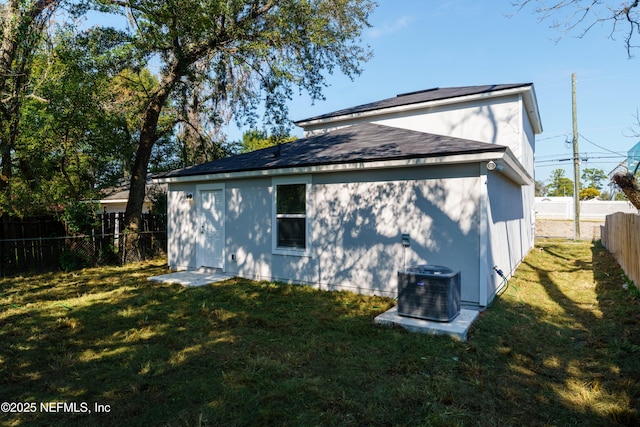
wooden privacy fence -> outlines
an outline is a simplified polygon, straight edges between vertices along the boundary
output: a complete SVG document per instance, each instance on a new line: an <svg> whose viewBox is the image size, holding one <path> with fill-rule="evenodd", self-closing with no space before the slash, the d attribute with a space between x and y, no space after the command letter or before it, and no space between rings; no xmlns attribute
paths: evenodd
<svg viewBox="0 0 640 427"><path fill-rule="evenodd" d="M613 254L617 261L624 271L628 278L632 280L636 286L640 287L640 215L636 214L621 213L619 212L606 216L605 225L602 230L602 242L609 252Z"/></svg>
<svg viewBox="0 0 640 427"><path fill-rule="evenodd" d="M63 223L53 218L43 217L23 219L8 218L4 222L4 226L0 231L0 278L23 273L53 271L61 269L70 270L95 265L125 263L166 254L167 239L166 228L166 215L144 214L142 218L142 231L138 233L128 233L121 229L124 217L123 213L98 214L98 221L82 234L68 235ZM130 250L127 240L135 237L137 247L135 251Z"/></svg>

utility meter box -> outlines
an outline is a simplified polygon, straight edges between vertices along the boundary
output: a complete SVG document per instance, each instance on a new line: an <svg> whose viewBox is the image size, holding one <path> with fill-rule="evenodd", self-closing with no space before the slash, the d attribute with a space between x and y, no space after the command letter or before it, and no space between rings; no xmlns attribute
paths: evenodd
<svg viewBox="0 0 640 427"><path fill-rule="evenodd" d="M445 322L453 320L460 312L461 288L461 278L460 271L456 272L447 267L435 265L421 265L398 271L398 315Z"/></svg>

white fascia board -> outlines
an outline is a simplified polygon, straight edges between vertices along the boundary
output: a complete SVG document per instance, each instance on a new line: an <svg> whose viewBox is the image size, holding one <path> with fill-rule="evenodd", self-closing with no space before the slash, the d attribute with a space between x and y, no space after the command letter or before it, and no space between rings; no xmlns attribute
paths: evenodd
<svg viewBox="0 0 640 427"><path fill-rule="evenodd" d="M126 199L101 199L96 201L97 203L104 204L112 204L127 203L128 199L124 198ZM144 203L150 203L151 201L150 199L145 196Z"/></svg>
<svg viewBox="0 0 640 427"><path fill-rule="evenodd" d="M509 148L506 151L499 159L494 160L495 163L501 167L496 171L504 175L514 182L520 185L530 185L534 183L534 179L527 171Z"/></svg>
<svg viewBox="0 0 640 427"><path fill-rule="evenodd" d="M155 182L163 184L188 183L207 181L220 181L224 180L293 175L382 169L437 165L461 164L492 161L503 166L503 170L501 172L520 185L528 185L534 181L509 149L504 152L491 152L418 158L337 164L297 167L220 173L175 177L155 178Z"/></svg>
<svg viewBox="0 0 640 427"><path fill-rule="evenodd" d="M128 201L128 199L101 199L96 202L103 204L110 204L127 203Z"/></svg>
<svg viewBox="0 0 640 427"><path fill-rule="evenodd" d="M367 118L396 113L406 112L428 108L464 103L491 98L496 98L514 95L521 95L531 122L535 133L538 134L542 132L542 127L535 94L533 86L529 86L498 91L464 96L404 105L348 114L326 118L306 121L297 122L297 125L307 131L307 128L339 123L356 119Z"/></svg>
<svg viewBox="0 0 640 427"><path fill-rule="evenodd" d="M522 91L522 95L525 108L528 114L531 125L535 134L541 134L543 130L540 114L538 108L537 99L533 85L527 90Z"/></svg>

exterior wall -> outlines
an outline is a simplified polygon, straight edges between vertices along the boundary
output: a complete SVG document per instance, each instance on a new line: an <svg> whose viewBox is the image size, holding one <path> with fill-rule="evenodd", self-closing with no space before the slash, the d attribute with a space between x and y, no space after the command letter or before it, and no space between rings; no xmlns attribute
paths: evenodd
<svg viewBox="0 0 640 427"><path fill-rule="evenodd" d="M275 274L278 266L274 264L274 256L272 252L272 197L271 178L225 181L227 210L226 214L226 249L225 272L252 279L261 279L270 280L277 277L283 279L295 279L291 277L287 278Z"/></svg>
<svg viewBox="0 0 640 427"><path fill-rule="evenodd" d="M225 222L226 247L225 272L253 279L279 280L313 285L323 289L344 289L362 293L397 296L397 271L407 266L429 263L447 266L462 273L462 300L470 304L477 304L486 281L481 278L478 257L480 242L479 226L480 222L479 207L481 191L478 174L479 164L426 167L342 173L327 173L312 175L311 256L276 255L272 249L272 178L224 180L226 201ZM196 268L197 210L196 184L186 185L171 184L169 191L169 264L172 269ZM404 248L401 242L404 233L410 234L410 247ZM186 199L188 193L194 194L194 200Z"/></svg>
<svg viewBox="0 0 640 427"><path fill-rule="evenodd" d="M520 113L521 107L520 98L516 96L511 96L460 104L456 104L429 109L415 111L408 115L381 118L374 121L376 123L419 131L447 135L455 137L474 140L482 142L507 145L517 156L521 151L519 145L521 140L519 131L521 120Z"/></svg>
<svg viewBox="0 0 640 427"><path fill-rule="evenodd" d="M533 148L531 144L533 137L529 138L522 132L528 132L533 136L528 116L524 108L524 103L520 95L511 95L449 105L443 105L430 108L355 118L343 122L327 123L313 127L305 128L305 136L316 134L355 124L367 122L418 131L444 135L484 142L508 146L521 162L533 176Z"/></svg>
<svg viewBox="0 0 640 427"><path fill-rule="evenodd" d="M506 276L511 276L517 267L534 245L535 231L534 215L531 206L533 206L533 186L520 186L507 179L501 174L488 172L486 176L487 200L487 252L487 256L481 259L481 268L487 275L488 291L487 302L491 301L496 292L502 286L503 279L495 273L492 266L497 266Z"/></svg>
<svg viewBox="0 0 640 427"><path fill-rule="evenodd" d="M478 223L479 180L477 176L477 164L451 167L435 167L351 174L329 174L314 176L314 186L316 218L314 224L314 249L321 285L331 289L346 289L362 293L372 293L397 296L397 271L405 267L427 263L447 266L462 273L462 301L477 303L479 295L478 249L479 245ZM401 245L402 234L410 234L410 247L405 248Z"/></svg>
<svg viewBox="0 0 640 427"><path fill-rule="evenodd" d="M535 134L525 108L524 101L520 104L522 108L521 113L523 128L524 131L522 135L522 151L518 157L525 168L533 178L535 172L535 166L534 164L535 160L534 156L535 152Z"/></svg>

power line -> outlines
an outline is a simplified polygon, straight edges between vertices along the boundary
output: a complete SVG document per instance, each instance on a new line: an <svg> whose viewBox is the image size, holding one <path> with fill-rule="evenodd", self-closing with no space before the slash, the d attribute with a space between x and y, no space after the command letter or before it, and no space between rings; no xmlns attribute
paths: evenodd
<svg viewBox="0 0 640 427"><path fill-rule="evenodd" d="M579 158L581 161L586 162L593 160L604 159L616 159L624 156L592 156L587 153L580 153ZM558 163L572 161L574 160L573 157L566 157L566 154L564 157L555 159L543 159L535 161L535 165L540 165L544 163ZM597 162L600 163L607 163L605 162Z"/></svg>
<svg viewBox="0 0 640 427"><path fill-rule="evenodd" d="M618 155L612 156L613 153L605 152L581 152L580 155L582 157L596 158L603 157L611 158L626 157L626 155ZM555 154L544 155L538 156L536 154L536 161L554 160L558 158L563 158L572 155L568 153L557 153Z"/></svg>
<svg viewBox="0 0 640 427"><path fill-rule="evenodd" d="M626 153L624 154L611 150L605 147L599 145L590 140L583 135L581 134L578 135L581 137L587 142L599 148L611 153L616 154L620 156L626 157Z"/></svg>
<svg viewBox="0 0 640 427"><path fill-rule="evenodd" d="M556 167L570 163L573 159L570 160L570 161L562 163L558 163L552 164L553 163L538 165L534 166L538 169L540 169L550 167ZM621 163L619 162L615 162L607 161L605 162L598 162L599 165L618 165Z"/></svg>
<svg viewBox="0 0 640 427"><path fill-rule="evenodd" d="M536 142L548 140L563 137L566 139L568 138L569 133L567 132L565 133L557 134L553 136L549 136L544 138L536 138Z"/></svg>

